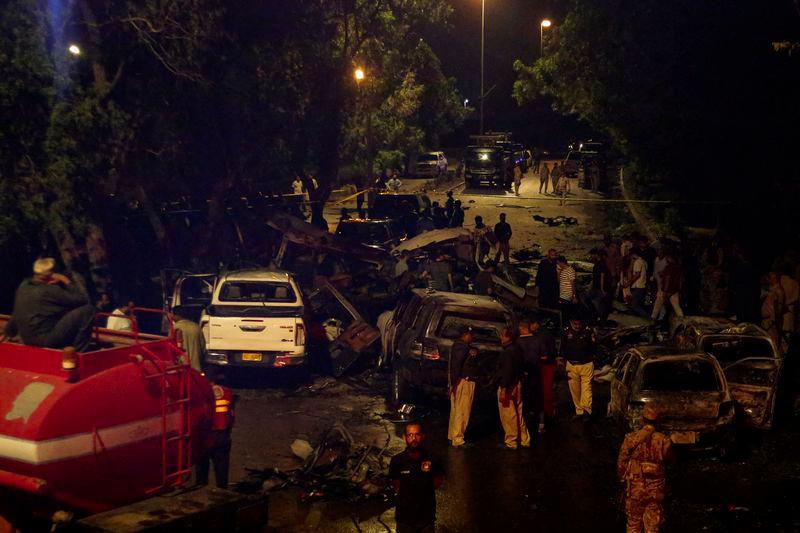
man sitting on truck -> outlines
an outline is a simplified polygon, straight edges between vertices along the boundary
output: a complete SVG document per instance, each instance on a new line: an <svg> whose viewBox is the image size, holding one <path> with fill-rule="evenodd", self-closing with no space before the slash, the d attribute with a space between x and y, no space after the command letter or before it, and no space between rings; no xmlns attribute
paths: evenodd
<svg viewBox="0 0 800 533"><path fill-rule="evenodd" d="M55 272L55 261L52 257L35 260L33 267L33 277L22 282L16 292L13 312L0 339L0 343L19 334L24 344L58 349L71 346L81 353L89 347L96 308L90 304L85 293L65 275Z"/></svg>

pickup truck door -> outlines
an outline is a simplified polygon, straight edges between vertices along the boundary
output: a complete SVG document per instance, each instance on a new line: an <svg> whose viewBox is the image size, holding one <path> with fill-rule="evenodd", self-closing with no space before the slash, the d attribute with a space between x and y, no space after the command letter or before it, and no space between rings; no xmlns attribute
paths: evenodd
<svg viewBox="0 0 800 533"><path fill-rule="evenodd" d="M166 311L172 311L175 307L180 306L189 312L188 318L198 321L202 312L210 303L217 278L217 274L195 274L183 271L171 270L164 270L162 274L162 285L164 293L164 307ZM172 285L171 291L167 292L170 281Z"/></svg>

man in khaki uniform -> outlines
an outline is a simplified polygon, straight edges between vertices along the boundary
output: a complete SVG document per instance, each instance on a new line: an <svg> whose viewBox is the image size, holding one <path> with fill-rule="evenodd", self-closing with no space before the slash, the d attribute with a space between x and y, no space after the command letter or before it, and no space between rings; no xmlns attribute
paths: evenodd
<svg viewBox="0 0 800 533"><path fill-rule="evenodd" d="M465 327L459 339L455 341L451 349L449 361L450 400L451 407L448 431L448 438L453 447L459 447L465 444L464 436L469 420L475 392L476 382L481 376L481 371L478 362L478 353L476 348L471 345L473 334L470 327Z"/></svg>
<svg viewBox="0 0 800 533"><path fill-rule="evenodd" d="M173 309L174 325L175 330L180 333L182 341L182 346L188 357L190 366L199 372L203 372L203 366L205 359L206 346L202 331L199 325L186 317L189 313L181 306L177 306Z"/></svg>
<svg viewBox="0 0 800 533"><path fill-rule="evenodd" d="M657 533L664 521L663 501L665 497L665 463L672 458L672 446L669 438L656 430L658 414L654 407L646 406L643 411L643 424L642 428L625 436L618 458L617 467L619 479L626 483L625 496L625 509L627 521L627 533L643 533Z"/></svg>

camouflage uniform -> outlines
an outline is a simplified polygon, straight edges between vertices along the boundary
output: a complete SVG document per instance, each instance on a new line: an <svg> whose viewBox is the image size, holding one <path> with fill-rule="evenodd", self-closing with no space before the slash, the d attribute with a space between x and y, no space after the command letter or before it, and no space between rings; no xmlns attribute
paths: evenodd
<svg viewBox="0 0 800 533"><path fill-rule="evenodd" d="M665 497L665 471L664 464L671 456L671 441L667 436L656 431L654 427L646 422L644 428L626 435L620 451L617 466L619 478L626 482L625 505L628 533L641 533L644 526L644 533L657 533L664 519L663 501Z"/></svg>

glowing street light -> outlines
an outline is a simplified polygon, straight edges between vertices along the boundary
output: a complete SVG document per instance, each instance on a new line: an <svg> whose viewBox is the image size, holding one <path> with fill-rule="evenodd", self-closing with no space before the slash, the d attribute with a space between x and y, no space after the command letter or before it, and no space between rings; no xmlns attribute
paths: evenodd
<svg viewBox="0 0 800 533"><path fill-rule="evenodd" d="M540 23L540 57L543 56L543 36L544 30L552 26L552 21L548 19L543 19Z"/></svg>
<svg viewBox="0 0 800 533"><path fill-rule="evenodd" d="M359 82L363 81L365 78L365 73L363 69L361 68L356 68L354 72L354 76L356 81Z"/></svg>
<svg viewBox="0 0 800 533"><path fill-rule="evenodd" d="M71 44L68 48L68 52L73 55L78 57L81 53L81 51L80 47L75 44Z"/></svg>
<svg viewBox="0 0 800 533"><path fill-rule="evenodd" d="M465 108L468 107L469 101L469 100L467 97L465 100L464 98L463 104Z"/></svg>

